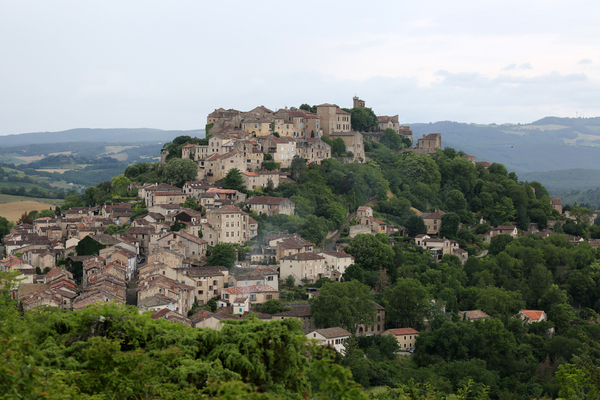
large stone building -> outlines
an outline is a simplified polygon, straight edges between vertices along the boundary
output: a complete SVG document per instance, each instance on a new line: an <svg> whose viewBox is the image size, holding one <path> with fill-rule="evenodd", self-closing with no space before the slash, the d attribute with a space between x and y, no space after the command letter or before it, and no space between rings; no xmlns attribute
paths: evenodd
<svg viewBox="0 0 600 400"><path fill-rule="evenodd" d="M324 135L329 137L334 132L351 132L351 114L339 108L335 105L326 103L317 106L317 113L321 120L321 126Z"/></svg>

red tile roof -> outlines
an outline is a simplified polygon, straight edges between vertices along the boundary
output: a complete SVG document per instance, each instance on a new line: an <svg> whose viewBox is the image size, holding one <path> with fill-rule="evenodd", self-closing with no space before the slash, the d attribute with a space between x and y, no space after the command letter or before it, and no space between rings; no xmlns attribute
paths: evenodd
<svg viewBox="0 0 600 400"><path fill-rule="evenodd" d="M412 328L400 328L396 329L389 329L388 331L397 336L402 335L411 335L418 334L420 333L416 330Z"/></svg>
<svg viewBox="0 0 600 400"><path fill-rule="evenodd" d="M521 310L521 313L528 317L529 318L534 321L537 321L543 316L544 312L545 311L535 310Z"/></svg>

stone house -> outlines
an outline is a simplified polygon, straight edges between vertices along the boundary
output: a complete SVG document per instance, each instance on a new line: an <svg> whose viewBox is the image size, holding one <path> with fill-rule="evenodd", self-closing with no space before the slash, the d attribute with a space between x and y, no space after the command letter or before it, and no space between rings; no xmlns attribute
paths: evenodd
<svg viewBox="0 0 600 400"><path fill-rule="evenodd" d="M254 190L260 187L267 187L270 180L272 183L274 188L278 187L280 183L292 181L285 174L277 171L259 171L257 172L243 172L242 176L244 183L244 187L249 190Z"/></svg>
<svg viewBox="0 0 600 400"><path fill-rule="evenodd" d="M467 311L459 311L459 316L460 320L467 321L483 320L490 317L490 316L481 310L469 310Z"/></svg>
<svg viewBox="0 0 600 400"><path fill-rule="evenodd" d="M256 211L259 215L266 214L269 216L281 214L294 215L295 211L295 204L290 200L286 198L263 196L258 196L248 199L246 203L252 211Z"/></svg>
<svg viewBox="0 0 600 400"><path fill-rule="evenodd" d="M246 201L246 194L232 189L226 189L214 187L206 191L207 194L216 194L220 200L229 200L236 204Z"/></svg>
<svg viewBox="0 0 600 400"><path fill-rule="evenodd" d="M376 307L377 312L375 325L367 326L363 324L359 324L357 330L355 334L357 336L365 336L380 335L384 331L385 317L385 308L377 303L374 303Z"/></svg>
<svg viewBox="0 0 600 400"><path fill-rule="evenodd" d="M264 276L259 274L253 274L251 275L230 275L228 279L228 287L248 286L257 285L266 285L266 280Z"/></svg>
<svg viewBox="0 0 600 400"><path fill-rule="evenodd" d="M221 298L225 300L231 301L238 297L249 297L250 304L262 304L271 299L279 300L279 292L272 287L267 285L252 285L250 286L230 287L223 289Z"/></svg>
<svg viewBox="0 0 600 400"><path fill-rule="evenodd" d="M521 319L526 323L529 324L534 322L547 321L547 316L545 312L541 310L520 310L519 314L518 314Z"/></svg>
<svg viewBox="0 0 600 400"><path fill-rule="evenodd" d="M250 306L249 297L237 297L232 301L233 313L236 315L242 315L250 311Z"/></svg>
<svg viewBox="0 0 600 400"><path fill-rule="evenodd" d="M231 169L237 169L240 171L246 170L246 163L242 153L233 151L225 154L215 154L203 160L199 160L199 171L198 175L199 179L206 179L208 182L213 183L224 178Z"/></svg>
<svg viewBox="0 0 600 400"><path fill-rule="evenodd" d="M181 254L168 248L159 247L147 257L147 263L150 264L157 263L161 263L169 267L174 269L183 267L181 266L185 257Z"/></svg>
<svg viewBox="0 0 600 400"><path fill-rule="evenodd" d="M418 139L417 142L416 149L423 149L432 151L436 149L442 149L441 140L441 133L432 133L427 135L423 135L423 137Z"/></svg>
<svg viewBox="0 0 600 400"><path fill-rule="evenodd" d="M414 349L416 341L417 336L420 335L418 331L412 328L399 328L397 329L390 329L383 332L382 331L382 335L393 335L398 342L399 346L401 350L406 351L410 349Z"/></svg>
<svg viewBox="0 0 600 400"><path fill-rule="evenodd" d="M246 168L243 170L251 171L255 171L260 169L264 160L264 154L258 143L247 140L236 140L233 144L233 151L237 151L241 153L246 161Z"/></svg>
<svg viewBox="0 0 600 400"><path fill-rule="evenodd" d="M320 164L326 159L331 158L331 146L323 141L322 139L314 137L316 138L307 138L303 140L299 140L297 143L297 155L304 159L306 159L307 165L314 164Z"/></svg>
<svg viewBox="0 0 600 400"><path fill-rule="evenodd" d="M298 236L290 235L286 235L281 238L269 241L269 247L273 247L276 249L275 256L277 260L279 260L284 257L302 253L312 253L314 246L313 244Z"/></svg>
<svg viewBox="0 0 600 400"><path fill-rule="evenodd" d="M329 251L325 251L317 254L325 258L325 266L331 271L337 271L342 274L344 274L347 267L354 264L354 257L349 254L343 252Z"/></svg>
<svg viewBox="0 0 600 400"><path fill-rule="evenodd" d="M320 125L324 135L329 137L334 132L351 132L351 114L342 110L335 105L326 103L317 106L317 114L320 118Z"/></svg>
<svg viewBox="0 0 600 400"><path fill-rule="evenodd" d="M332 132L328 137L333 140L337 138L341 138L344 142L347 152L353 152L353 157L352 162L361 162L365 160L364 144L363 135L358 132Z"/></svg>
<svg viewBox="0 0 600 400"><path fill-rule="evenodd" d="M151 297L159 294L177 301L177 306L175 311L187 316L187 313L194 303L194 287L182 283L164 276L147 278L138 283L138 305L144 304L144 300Z"/></svg>
<svg viewBox="0 0 600 400"><path fill-rule="evenodd" d="M378 130L380 131L384 131L387 129L392 129L397 133L399 133L399 117L400 116L397 115L393 116L379 116L377 117L378 121Z"/></svg>
<svg viewBox="0 0 600 400"><path fill-rule="evenodd" d="M310 332L306 334L306 338L315 340L322 346L329 346L333 347L336 352L343 354L345 351L344 343L351 335L349 332L342 328L338 327L331 328L321 329Z"/></svg>
<svg viewBox="0 0 600 400"><path fill-rule="evenodd" d="M206 215L208 224L202 226L203 238L212 246L217 243L221 242L242 244L251 239L249 229L249 217L245 212L234 206L224 206L215 210L209 210Z"/></svg>
<svg viewBox="0 0 600 400"><path fill-rule="evenodd" d="M296 139L293 138L283 137L278 138L274 136L267 136L267 137L258 139L265 153L271 155L274 162L279 163L281 168L290 168L293 158L296 154Z"/></svg>
<svg viewBox="0 0 600 400"><path fill-rule="evenodd" d="M179 190L171 190L169 191L151 191L146 203L147 207L151 207L157 204L180 204L186 201L187 196L183 191Z"/></svg>
<svg viewBox="0 0 600 400"><path fill-rule="evenodd" d="M292 306L294 309L273 315L273 320L276 320L288 318L296 318L302 322L302 331L306 334L315 330L314 318L310 315L310 305L305 305L304 304L297 306Z"/></svg>
<svg viewBox="0 0 600 400"><path fill-rule="evenodd" d="M438 210L432 213L425 213L421 215L421 217L427 227L427 235L438 235L442 222L441 217L446 213Z"/></svg>
<svg viewBox="0 0 600 400"><path fill-rule="evenodd" d="M212 298L220 298L225 287L229 277L229 272L227 268L223 267L192 267L187 270L187 276L193 280L194 292L195 297L199 305L204 305Z"/></svg>
<svg viewBox="0 0 600 400"><path fill-rule="evenodd" d="M562 202L560 199L550 198L550 201L553 209L557 211L558 213L562 215Z"/></svg>
<svg viewBox="0 0 600 400"><path fill-rule="evenodd" d="M171 310L167 308L165 308L151 315L151 319L165 319L172 322L179 323L186 326L193 327L193 324L191 320L187 318L183 315L177 312Z"/></svg>
<svg viewBox="0 0 600 400"><path fill-rule="evenodd" d="M203 310L189 318L194 322L195 320L195 328L210 328L216 330L220 330L223 326L223 322L230 319L241 319L240 316L227 313L224 312L212 313Z"/></svg>
<svg viewBox="0 0 600 400"><path fill-rule="evenodd" d="M309 283L314 283L324 277L330 278L330 274L331 270L329 266L325 264L325 257L312 253L299 253L294 255L283 257L280 260L280 277L284 279L291 275L295 278L295 285L303 284L302 279L306 279Z"/></svg>
<svg viewBox="0 0 600 400"><path fill-rule="evenodd" d="M510 226L499 226L491 229L490 233L490 237L493 238L501 234L506 234L512 236L513 238L517 238L518 234L518 230L516 226L512 226L508 225Z"/></svg>

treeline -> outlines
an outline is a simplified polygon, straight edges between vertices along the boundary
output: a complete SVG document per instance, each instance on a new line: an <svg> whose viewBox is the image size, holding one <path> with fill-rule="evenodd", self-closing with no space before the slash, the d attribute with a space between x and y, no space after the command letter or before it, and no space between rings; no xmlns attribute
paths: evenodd
<svg viewBox="0 0 600 400"><path fill-rule="evenodd" d="M151 319L149 313L141 315L136 307L107 305L71 312L55 309L37 309L24 315L18 312L16 303L4 293L0 301L0 393L7 398L84 399L195 399L200 398L289 399L316 398L366 399L364 392L352 381L349 371L335 364L333 352L308 344L297 320L289 319L264 323L255 318L226 322L221 330L195 329L161 319Z"/></svg>

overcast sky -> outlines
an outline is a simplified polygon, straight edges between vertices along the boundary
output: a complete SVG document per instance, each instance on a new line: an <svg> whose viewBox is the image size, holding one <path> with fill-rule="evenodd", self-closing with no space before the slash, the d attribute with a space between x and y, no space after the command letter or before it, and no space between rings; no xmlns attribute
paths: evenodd
<svg viewBox="0 0 600 400"><path fill-rule="evenodd" d="M121 1L28 1L0 0L0 135L77 128L124 128L195 129L204 127L208 113L219 107L248 110L259 104L272 109L327 102L350 108L355 93L379 115L398 115L402 123L431 122L446 120L481 123L528 122L547 116L600 116L600 4L597 0L479 1L299 1Z"/></svg>

